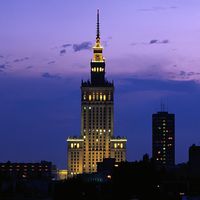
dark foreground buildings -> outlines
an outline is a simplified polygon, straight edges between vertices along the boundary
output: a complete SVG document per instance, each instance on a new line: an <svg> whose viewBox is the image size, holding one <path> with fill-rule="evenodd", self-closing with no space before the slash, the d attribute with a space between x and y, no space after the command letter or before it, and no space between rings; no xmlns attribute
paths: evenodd
<svg viewBox="0 0 200 200"><path fill-rule="evenodd" d="M198 177L196 176L200 176L200 146L198 146L194 144L191 147L190 145L189 152L189 168L191 176Z"/></svg>
<svg viewBox="0 0 200 200"><path fill-rule="evenodd" d="M157 166L161 166L172 167L175 165L175 115L167 112L166 111L162 111L156 113L152 115L152 155L153 159Z"/></svg>
<svg viewBox="0 0 200 200"><path fill-rule="evenodd" d="M56 172L56 168L51 162L43 161L39 162L41 163L14 163L9 161L5 163L0 163L0 200L20 200L31 199L38 200L36 199L41 198L45 199L45 198L50 196L50 194L52 186L52 180L54 179Z"/></svg>

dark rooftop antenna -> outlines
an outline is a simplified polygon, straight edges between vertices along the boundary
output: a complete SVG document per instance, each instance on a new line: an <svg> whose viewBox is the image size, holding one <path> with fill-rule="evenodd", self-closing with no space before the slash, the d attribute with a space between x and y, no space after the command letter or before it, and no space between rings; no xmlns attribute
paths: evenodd
<svg viewBox="0 0 200 200"><path fill-rule="evenodd" d="M161 103L160 104L161 108L161 112L165 112L166 110L166 106L163 99L161 97Z"/></svg>

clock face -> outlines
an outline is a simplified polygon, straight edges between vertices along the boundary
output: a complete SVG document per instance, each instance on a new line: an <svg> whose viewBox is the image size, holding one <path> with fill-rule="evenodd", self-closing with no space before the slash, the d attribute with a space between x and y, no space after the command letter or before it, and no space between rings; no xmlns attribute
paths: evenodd
<svg viewBox="0 0 200 200"><path fill-rule="evenodd" d="M96 55L96 60L99 61L100 60L100 56L98 55Z"/></svg>

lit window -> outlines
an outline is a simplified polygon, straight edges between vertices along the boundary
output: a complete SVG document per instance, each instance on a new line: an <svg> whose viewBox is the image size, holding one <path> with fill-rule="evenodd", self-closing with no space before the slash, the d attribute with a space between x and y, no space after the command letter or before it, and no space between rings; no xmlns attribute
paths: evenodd
<svg viewBox="0 0 200 200"><path fill-rule="evenodd" d="M89 101L91 101L92 97L93 96L89 95Z"/></svg>
<svg viewBox="0 0 200 200"><path fill-rule="evenodd" d="M117 148L117 144L115 142L114 147L115 148Z"/></svg>
<svg viewBox="0 0 200 200"><path fill-rule="evenodd" d="M71 148L75 147L74 146L72 142L71 144Z"/></svg>
<svg viewBox="0 0 200 200"><path fill-rule="evenodd" d="M106 101L106 95L104 95L103 98L104 101Z"/></svg>
<svg viewBox="0 0 200 200"><path fill-rule="evenodd" d="M122 149L123 147L123 143L122 142L120 146L121 146Z"/></svg>
<svg viewBox="0 0 200 200"><path fill-rule="evenodd" d="M80 143L77 143L77 147L78 149L80 145L78 144Z"/></svg>
<svg viewBox="0 0 200 200"><path fill-rule="evenodd" d="M111 179L111 175L107 175L107 178L110 179Z"/></svg>
<svg viewBox="0 0 200 200"><path fill-rule="evenodd" d="M100 101L102 101L102 94L100 94Z"/></svg>
<svg viewBox="0 0 200 200"><path fill-rule="evenodd" d="M99 72L99 68L97 66L97 72Z"/></svg>
<svg viewBox="0 0 200 200"><path fill-rule="evenodd" d="M93 71L96 72L96 67L95 68L94 66Z"/></svg>

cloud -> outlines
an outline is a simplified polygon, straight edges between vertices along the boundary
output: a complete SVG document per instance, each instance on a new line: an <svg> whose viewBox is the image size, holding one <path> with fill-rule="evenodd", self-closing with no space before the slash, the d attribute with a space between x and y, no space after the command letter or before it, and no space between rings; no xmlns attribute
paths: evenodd
<svg viewBox="0 0 200 200"><path fill-rule="evenodd" d="M60 55L62 55L66 53L66 51L67 50L63 49L61 50L60 51Z"/></svg>
<svg viewBox="0 0 200 200"><path fill-rule="evenodd" d="M151 39L153 40L150 40L149 44L168 44L169 42L169 40L167 39L163 39L165 40L160 41L156 39Z"/></svg>
<svg viewBox="0 0 200 200"><path fill-rule="evenodd" d="M178 75L183 78L188 79L194 76L199 76L200 74L199 72L188 72L181 70L183 71L180 71Z"/></svg>
<svg viewBox="0 0 200 200"><path fill-rule="evenodd" d="M179 75L182 76L186 76L186 72L184 71L180 71Z"/></svg>
<svg viewBox="0 0 200 200"><path fill-rule="evenodd" d="M1 64L0 67L0 69L5 69L6 67L6 65L5 64Z"/></svg>
<svg viewBox="0 0 200 200"><path fill-rule="evenodd" d="M71 49L75 52L81 51L84 50L90 50L92 47L92 42L88 41L84 41L86 42L83 42L79 44L74 43L74 44L67 43L62 45L60 51L59 50L60 55L64 55L66 52L66 48L71 47L73 48ZM107 46L108 41L107 43L107 41L103 41L103 45L106 46ZM109 37L108 40L111 40L111 37Z"/></svg>
<svg viewBox="0 0 200 200"><path fill-rule="evenodd" d="M166 39L161 42L161 43L166 44L170 42L168 41L170 40Z"/></svg>
<svg viewBox="0 0 200 200"><path fill-rule="evenodd" d="M54 64L55 62L56 61L52 61L48 62L48 64Z"/></svg>
<svg viewBox="0 0 200 200"><path fill-rule="evenodd" d="M46 78L55 79L61 79L61 76L58 74L51 74L47 72L46 72L42 74L42 77Z"/></svg>
<svg viewBox="0 0 200 200"><path fill-rule="evenodd" d="M72 46L72 44L64 44L60 47L65 48Z"/></svg>
<svg viewBox="0 0 200 200"><path fill-rule="evenodd" d="M18 62L22 62L26 60L29 60L29 57L26 57L22 58L13 60L13 62L17 63Z"/></svg>
<svg viewBox="0 0 200 200"><path fill-rule="evenodd" d="M90 50L92 47L92 42L88 41L84 42L80 43L82 44L73 44L73 48L74 52L76 52L84 50Z"/></svg>
<svg viewBox="0 0 200 200"><path fill-rule="evenodd" d="M158 40L154 39L149 42L150 44L154 44L158 42Z"/></svg>
<svg viewBox="0 0 200 200"><path fill-rule="evenodd" d="M4 56L0 55L0 58L4 58Z"/></svg>
<svg viewBox="0 0 200 200"><path fill-rule="evenodd" d="M34 67L32 66L27 66L26 69L30 69Z"/></svg>
<svg viewBox="0 0 200 200"><path fill-rule="evenodd" d="M160 40L156 39L153 39L148 42L133 42L130 44L131 46L142 45L148 45L151 44L149 45L156 44L168 44L170 41L167 39Z"/></svg>
<svg viewBox="0 0 200 200"><path fill-rule="evenodd" d="M155 11L162 11L166 10L177 9L177 7L175 6L171 6L163 7L159 6L155 6L151 8L142 8L137 10L140 11L144 12Z"/></svg>

